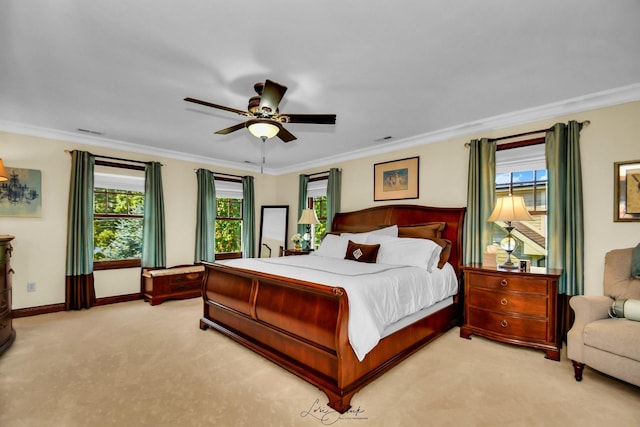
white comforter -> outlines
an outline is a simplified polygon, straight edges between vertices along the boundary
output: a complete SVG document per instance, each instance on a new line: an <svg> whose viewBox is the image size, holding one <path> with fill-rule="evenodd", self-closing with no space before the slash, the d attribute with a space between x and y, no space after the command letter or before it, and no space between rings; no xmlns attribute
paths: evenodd
<svg viewBox="0 0 640 427"><path fill-rule="evenodd" d="M457 293L458 285L454 269L449 263L442 269L436 269L431 273L423 268L358 262L349 260L310 255L273 258L253 258L218 261L226 265L279 275L331 286L338 286L344 288L347 294L349 303L349 341L358 358L361 362L368 352L375 347L383 335L385 328L404 317L436 303Z"/></svg>

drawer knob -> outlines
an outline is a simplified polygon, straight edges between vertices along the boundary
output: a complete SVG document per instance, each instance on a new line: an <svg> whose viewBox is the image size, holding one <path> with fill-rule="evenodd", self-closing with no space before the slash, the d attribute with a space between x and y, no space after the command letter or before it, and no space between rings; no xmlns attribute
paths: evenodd
<svg viewBox="0 0 640 427"><path fill-rule="evenodd" d="M506 320L502 320L500 324L503 328L509 327L508 326L508 322Z"/></svg>
<svg viewBox="0 0 640 427"><path fill-rule="evenodd" d="M508 304L508 300L506 298L502 298L500 302L502 306L503 305L504 306Z"/></svg>
<svg viewBox="0 0 640 427"><path fill-rule="evenodd" d="M500 283L500 285L504 287L507 286L508 283L506 279L502 279Z"/></svg>

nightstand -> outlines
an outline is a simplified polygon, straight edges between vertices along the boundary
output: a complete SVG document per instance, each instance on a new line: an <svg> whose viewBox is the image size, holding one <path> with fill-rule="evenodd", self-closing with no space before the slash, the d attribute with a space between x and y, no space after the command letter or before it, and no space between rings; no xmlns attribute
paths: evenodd
<svg viewBox="0 0 640 427"><path fill-rule="evenodd" d="M284 252L284 256L299 255L307 255L314 251L312 250L301 250L285 249Z"/></svg>
<svg viewBox="0 0 640 427"><path fill-rule="evenodd" d="M559 361L561 340L559 334L558 301L557 288L561 270L531 267L531 272L520 272L516 270L508 270L483 268L479 265L463 266L464 280L464 323L460 330L460 336L469 339L472 334L501 342L539 349L545 352L548 359Z"/></svg>

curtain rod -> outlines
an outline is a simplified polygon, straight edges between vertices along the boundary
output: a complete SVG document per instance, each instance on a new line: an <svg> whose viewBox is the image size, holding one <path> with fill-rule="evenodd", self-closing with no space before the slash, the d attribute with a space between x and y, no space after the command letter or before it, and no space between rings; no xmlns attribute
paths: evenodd
<svg viewBox="0 0 640 427"><path fill-rule="evenodd" d="M311 174L306 174L307 177L319 176L320 175L328 174L331 172L329 171L325 171L323 172L319 172Z"/></svg>
<svg viewBox="0 0 640 427"><path fill-rule="evenodd" d="M214 177L218 176L219 177L229 177L241 179L245 178L245 176L241 176L232 174L228 174L224 173L213 172Z"/></svg>
<svg viewBox="0 0 640 427"><path fill-rule="evenodd" d="M488 141L491 142L497 141L514 138L523 136L532 135L549 131L549 130L553 128L545 128L547 129L543 129L532 131L500 137L494 138L489 138ZM584 127L590 124L590 120L586 120L581 123ZM468 142L463 145L466 147L470 147L470 142L469 144Z"/></svg>
<svg viewBox="0 0 640 427"><path fill-rule="evenodd" d="M245 176L236 175L232 174L222 173L210 171L214 176L225 177L223 176L229 177L243 179ZM194 169L194 172L197 172L198 170L199 169Z"/></svg>
<svg viewBox="0 0 640 427"><path fill-rule="evenodd" d="M133 163L137 163L146 165L151 163L153 162L145 161L133 160L129 159L114 157L109 156L97 155L94 154L89 152L90 155L96 158L113 160L129 162ZM72 154L72 151L68 150L63 150L68 154Z"/></svg>

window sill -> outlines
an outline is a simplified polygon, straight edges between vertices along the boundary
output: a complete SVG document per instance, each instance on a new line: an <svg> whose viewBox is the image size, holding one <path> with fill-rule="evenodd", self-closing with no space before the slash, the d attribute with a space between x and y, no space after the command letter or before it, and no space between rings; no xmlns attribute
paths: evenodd
<svg viewBox="0 0 640 427"><path fill-rule="evenodd" d="M141 267L141 259L128 259L126 260L100 261L94 261L94 271L101 270L119 269L126 268L137 268Z"/></svg>

